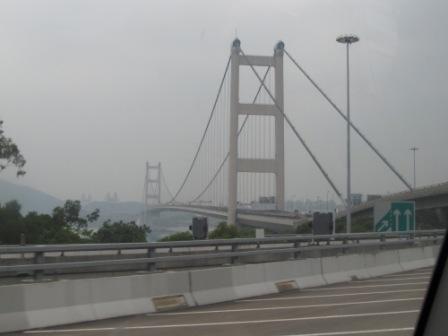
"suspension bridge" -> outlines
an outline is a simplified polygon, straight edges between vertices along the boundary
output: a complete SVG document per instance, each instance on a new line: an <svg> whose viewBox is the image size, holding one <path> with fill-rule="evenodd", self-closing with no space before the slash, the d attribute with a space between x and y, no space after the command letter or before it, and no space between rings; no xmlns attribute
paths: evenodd
<svg viewBox="0 0 448 336"><path fill-rule="evenodd" d="M153 329L156 334L190 335L223 333L269 335L285 334L320 335L362 334L412 331L445 230L417 230L412 234L405 232L317 235L281 235L276 237L205 240L147 243L8 245L0 246L0 298L8 304L0 308L0 332L82 335L100 332L146 334ZM184 211L222 218L231 224L266 228L275 232L290 231L308 220L285 210L285 128L290 128L297 141L297 149L304 149L343 205L351 201L351 197L343 196L328 170L324 167L289 117L284 107L283 61L285 57L310 83L404 185L404 192L382 197L389 200L415 200L417 210L435 210L444 226L448 224L448 183L415 189L406 180L297 62L280 41L275 45L273 56L246 55L239 40L235 38L203 133L182 181L174 193L170 190L161 163L146 165L144 189L145 210L143 221L151 212ZM251 97L244 97L240 83L240 67L246 67L257 82ZM372 211L373 203L367 203L351 208L351 213L363 215Z"/></svg>
<svg viewBox="0 0 448 336"><path fill-rule="evenodd" d="M421 197L422 193L414 188L361 130L358 126L354 124L289 52L281 41L276 44L272 55L249 55L244 52L239 39L234 39L231 49L206 125L187 171L179 187L172 193L169 188L160 163L152 166L147 163L144 189L145 219L149 212L170 211L183 211L223 218L230 224L243 225L266 228L279 232L288 231L310 220L285 211L285 153L284 140L285 126L291 130L297 141L297 148L304 149L324 179L344 206L351 201L351 197L344 196L331 176L289 117L284 108L284 60L291 62L299 75L304 76L331 107L369 147L402 184L407 193L404 198L410 200L427 200L432 188L425 188L425 197ZM443 208L442 221L448 223L448 211L447 188L440 194L440 188L435 186L436 202L432 203L436 209ZM242 77L241 67L248 69L256 83L251 96L245 92L240 84ZM372 210L373 202L352 208L354 214ZM398 193L398 198L404 194Z"/></svg>

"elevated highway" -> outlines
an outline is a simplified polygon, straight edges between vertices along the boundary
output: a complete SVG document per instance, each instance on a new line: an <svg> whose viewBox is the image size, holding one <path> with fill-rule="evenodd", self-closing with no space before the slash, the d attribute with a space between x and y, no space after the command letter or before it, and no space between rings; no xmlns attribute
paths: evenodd
<svg viewBox="0 0 448 336"><path fill-rule="evenodd" d="M412 200L416 202L416 210L435 210L440 223L446 225L448 224L448 182L424 187L413 190L386 195L378 199L360 204L352 208L352 215L355 217L373 216L373 209L375 202L383 200L385 201ZM285 233L292 232L298 226L309 222L310 218L303 216L299 216L295 213L280 211L265 211L245 209L239 209L237 215L238 223L244 226L260 228L264 228L277 233ZM227 219L227 207L217 207L189 204L174 204L172 205L162 205L151 208L150 212L175 211L185 212L225 219ZM338 213L337 218L341 218L345 217L345 211Z"/></svg>
<svg viewBox="0 0 448 336"><path fill-rule="evenodd" d="M303 216L299 216L291 212L273 211L262 211L243 209L239 209L237 215L238 223L243 226L258 228L263 228L278 233L289 233L294 232L295 228L300 225L309 221L309 219ZM192 205L182 205L163 205L151 208L150 212L154 213L166 211L175 211L192 213L200 215L209 216L217 218L221 218L225 221L227 218L227 208L221 207L215 207Z"/></svg>

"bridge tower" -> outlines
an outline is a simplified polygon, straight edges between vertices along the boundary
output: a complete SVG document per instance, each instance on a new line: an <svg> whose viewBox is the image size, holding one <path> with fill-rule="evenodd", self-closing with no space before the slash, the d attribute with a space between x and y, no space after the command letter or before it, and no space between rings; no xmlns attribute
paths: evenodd
<svg viewBox="0 0 448 336"><path fill-rule="evenodd" d="M146 161L146 169L144 189L145 189L144 194L145 192L144 198L146 209L152 204L161 204L161 165L160 161L157 165L151 165Z"/></svg>
<svg viewBox="0 0 448 336"><path fill-rule="evenodd" d="M263 56L243 55L241 52L239 39L235 39L232 44L231 51L231 77L230 100L230 125L229 148L228 193L228 224L236 224L238 173L241 172L264 173L271 173L275 175L276 192L275 196L276 206L276 210L284 210L284 204L285 185L284 162L284 119L282 114L279 109L283 110L284 100L283 62L284 46L284 42L278 42L275 47L273 56ZM238 153L238 137L239 115L255 115L275 118L275 158L254 159L239 158ZM240 103L239 95L240 73L239 75L240 66L248 66L250 65L254 66L273 67L275 70L275 98L277 105L273 102L270 104L252 104Z"/></svg>

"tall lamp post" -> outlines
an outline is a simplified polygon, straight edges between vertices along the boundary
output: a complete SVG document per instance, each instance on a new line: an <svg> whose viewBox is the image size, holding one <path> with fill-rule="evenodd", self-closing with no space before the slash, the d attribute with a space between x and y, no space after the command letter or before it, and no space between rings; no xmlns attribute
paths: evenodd
<svg viewBox="0 0 448 336"><path fill-rule="evenodd" d="M420 149L418 148L414 146L409 149L413 152L413 174L414 190L416 187L416 151Z"/></svg>
<svg viewBox="0 0 448 336"><path fill-rule="evenodd" d="M351 193L351 168L350 145L350 88L350 83L349 60L349 48L351 44L359 41L359 38L355 35L345 35L337 37L336 42L342 43L346 45L346 59L347 81L347 193L346 216L346 227L347 233L351 233L351 210L352 206Z"/></svg>

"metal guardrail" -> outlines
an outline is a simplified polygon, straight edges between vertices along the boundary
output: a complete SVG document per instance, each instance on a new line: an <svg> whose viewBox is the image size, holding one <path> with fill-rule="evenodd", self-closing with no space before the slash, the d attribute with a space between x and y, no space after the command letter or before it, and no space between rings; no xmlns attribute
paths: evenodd
<svg viewBox="0 0 448 336"><path fill-rule="evenodd" d="M97 244L38 245L22 246L0 246L0 254L34 254L33 264L19 264L0 266L0 275L31 272L37 277L47 271L58 271L129 265L147 265L148 270L155 270L158 263L169 262L189 262L197 260L218 259L228 260L232 263L237 262L239 258L252 256L285 254L297 258L304 252L336 250L344 252L351 248L379 248L411 246L420 241L430 240L436 243L440 242L446 230L430 230L410 233L372 233L350 234L322 235L316 236L308 235L277 237L209 240L151 243ZM51 252L105 251L106 250L112 251L131 250L147 250L146 256L138 258L116 258L108 260L99 260L56 262L44 262L44 254ZM200 253L196 250L188 254L178 255L172 255L173 249L186 247L190 248L199 247L209 247L214 248L214 252ZM292 247L281 247L271 248L261 247L265 245L279 244L290 243ZM169 249L170 256L156 256L157 249ZM230 246L230 252L219 251L220 246ZM257 246L249 250L237 250L242 246ZM379 240L371 242L359 242L363 240ZM326 245L318 245L322 242L326 242ZM302 243L309 243L305 246L301 246Z"/></svg>
<svg viewBox="0 0 448 336"><path fill-rule="evenodd" d="M339 234L331 235L304 235L282 236L259 238L243 238L225 239L203 240L145 243L117 243L95 244L62 244L40 245L0 245L0 254L23 253L52 252L89 251L122 250L155 249L189 247L210 247L223 246L244 245L277 244L281 243L340 242L345 242L365 240L373 240L377 239L384 242L387 239L416 237L415 238L435 237L440 236L445 234L445 230L423 230L412 232L396 232L374 233Z"/></svg>

